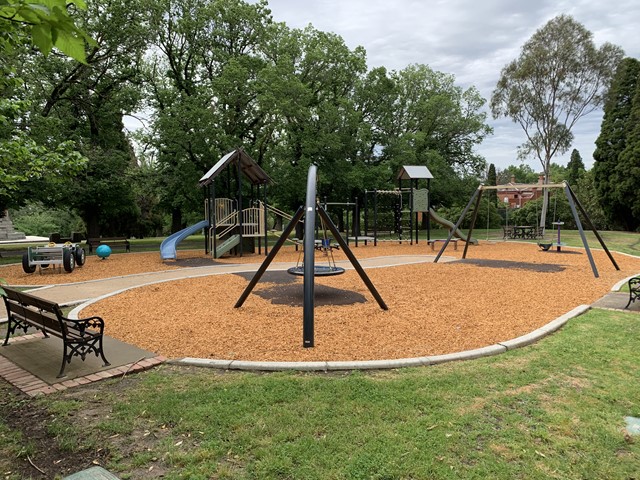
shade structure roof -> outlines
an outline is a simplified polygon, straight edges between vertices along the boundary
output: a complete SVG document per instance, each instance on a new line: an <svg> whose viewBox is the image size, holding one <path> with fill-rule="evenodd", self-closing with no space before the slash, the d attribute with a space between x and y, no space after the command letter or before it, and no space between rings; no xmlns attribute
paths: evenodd
<svg viewBox="0 0 640 480"><path fill-rule="evenodd" d="M238 149L230 152L221 158L198 182L199 186L203 187L211 183L229 164L236 163L244 176L254 185L264 185L274 183L267 173L242 149Z"/></svg>
<svg viewBox="0 0 640 480"><path fill-rule="evenodd" d="M434 178L429 169L425 166L402 166L399 172L398 171L397 179L401 180L414 179L430 179Z"/></svg>

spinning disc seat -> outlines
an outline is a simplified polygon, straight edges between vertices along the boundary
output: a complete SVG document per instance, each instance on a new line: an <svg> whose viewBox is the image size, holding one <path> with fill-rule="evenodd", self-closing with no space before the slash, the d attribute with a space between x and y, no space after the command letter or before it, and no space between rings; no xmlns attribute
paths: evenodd
<svg viewBox="0 0 640 480"><path fill-rule="evenodd" d="M335 266L325 266L314 265L314 276L331 276L343 274L346 270L344 268ZM304 276L304 265L289 268L286 272L292 275Z"/></svg>

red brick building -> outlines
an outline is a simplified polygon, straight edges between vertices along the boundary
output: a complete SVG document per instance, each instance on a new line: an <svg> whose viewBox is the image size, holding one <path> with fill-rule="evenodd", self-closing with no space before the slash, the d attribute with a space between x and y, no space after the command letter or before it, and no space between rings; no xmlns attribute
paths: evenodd
<svg viewBox="0 0 640 480"><path fill-rule="evenodd" d="M501 188L497 190L498 201L504 205L508 203L510 208L519 208L530 201L542 197L544 189L540 188L531 187L531 184L515 183L515 176L512 175L511 180L508 184L505 185L506 188ZM539 174L538 184L542 185L544 181L544 174Z"/></svg>

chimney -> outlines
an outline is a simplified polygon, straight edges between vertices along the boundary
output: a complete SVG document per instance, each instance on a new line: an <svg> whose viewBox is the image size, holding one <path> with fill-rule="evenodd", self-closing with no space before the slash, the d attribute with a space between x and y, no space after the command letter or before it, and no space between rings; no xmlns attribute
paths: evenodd
<svg viewBox="0 0 640 480"><path fill-rule="evenodd" d="M514 184L516 182L515 177L514 173L513 175L512 173L510 183Z"/></svg>
<svg viewBox="0 0 640 480"><path fill-rule="evenodd" d="M538 184L542 185L544 182L544 173L540 173L539 176Z"/></svg>

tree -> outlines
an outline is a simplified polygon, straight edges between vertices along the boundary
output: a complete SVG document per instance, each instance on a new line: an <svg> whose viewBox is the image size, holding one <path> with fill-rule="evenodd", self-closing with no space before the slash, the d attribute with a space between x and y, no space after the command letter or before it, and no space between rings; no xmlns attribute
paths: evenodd
<svg viewBox="0 0 640 480"><path fill-rule="evenodd" d="M497 176L495 166L493 163L491 163L488 170L487 177L487 185L492 186L497 186ZM489 196L490 200L493 204L497 206L498 204L497 190L489 190Z"/></svg>
<svg viewBox="0 0 640 480"><path fill-rule="evenodd" d="M54 47L79 61L85 61L84 44L93 42L74 22L67 9L67 3L63 0L52 0L44 2L5 0L0 3L0 213L9 207L17 207L27 199L24 193L27 186L44 179L57 184L65 178L76 174L84 167L87 159L75 151L75 144L67 139L56 142L38 142L32 136L24 121L31 105L20 96L25 86L16 66L26 44L30 42L37 46L46 56ZM84 9L84 3L80 1L68 6Z"/></svg>
<svg viewBox="0 0 640 480"><path fill-rule="evenodd" d="M567 165L567 176L566 181L572 186L577 185L580 179L586 171L585 166L583 162L579 152L577 149L573 149L571 155L570 159Z"/></svg>
<svg viewBox="0 0 640 480"><path fill-rule="evenodd" d="M615 73L614 79L604 109L604 115L599 136L596 141L596 149L594 153L594 181L600 203L608 220L615 226L620 226L626 229L632 229L634 222L629 200L620 194L620 185L626 182L627 175L633 175L633 165L628 165L629 169L626 173L623 168L619 168L620 156L626 149L630 132L634 126L630 120L637 101L636 92L640 83L640 61L632 58L625 58L620 64Z"/></svg>
<svg viewBox="0 0 640 480"><path fill-rule="evenodd" d="M535 157L541 162L547 183L551 161L556 154L563 154L569 149L573 140L572 129L580 118L601 107L615 70L623 55L622 49L609 43L603 44L599 49L595 47L591 33L583 25L566 15L560 15L551 20L534 34L523 46L519 57L504 67L491 99L491 108L494 118L509 117L523 129L527 140L519 147L520 158ZM545 223L548 206L548 192L545 188L541 225Z"/></svg>

